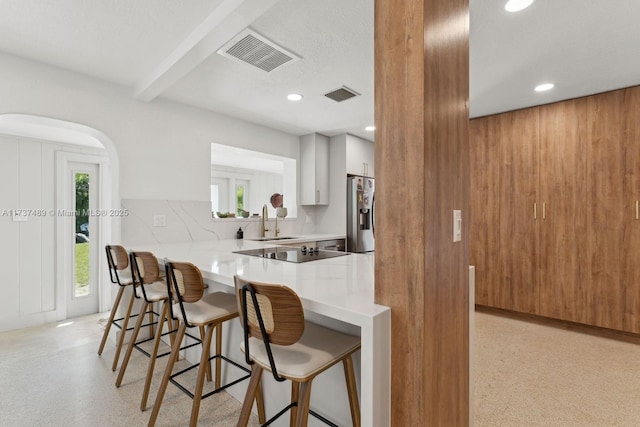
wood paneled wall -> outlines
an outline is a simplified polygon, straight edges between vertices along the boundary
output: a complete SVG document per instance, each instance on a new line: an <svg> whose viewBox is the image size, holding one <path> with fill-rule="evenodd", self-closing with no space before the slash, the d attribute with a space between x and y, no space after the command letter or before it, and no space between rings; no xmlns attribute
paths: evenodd
<svg viewBox="0 0 640 427"><path fill-rule="evenodd" d="M472 120L470 127L472 196L471 263L476 266L476 300L478 304L640 334L640 264L636 261L640 250L640 219L636 219L636 203L640 196L640 86ZM532 207L537 203L537 219Z"/></svg>
<svg viewBox="0 0 640 427"><path fill-rule="evenodd" d="M376 179L376 302L391 307L392 323L392 424L396 426L466 426L469 422L468 229L469 209L468 92L468 0L375 0L375 106L376 138L375 149ZM461 242L452 242L453 209L463 210L463 236Z"/></svg>

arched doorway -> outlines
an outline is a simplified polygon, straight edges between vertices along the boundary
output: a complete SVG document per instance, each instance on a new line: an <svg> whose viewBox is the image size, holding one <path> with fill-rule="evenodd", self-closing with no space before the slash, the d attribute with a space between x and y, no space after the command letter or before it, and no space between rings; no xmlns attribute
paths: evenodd
<svg viewBox="0 0 640 427"><path fill-rule="evenodd" d="M59 169L69 162L76 162L85 153L99 153L101 210L109 212L119 208L119 161L113 142L99 130L81 124L53 118L22 114L1 114L0 119L0 134L5 136L2 150L15 151L18 164L14 169L23 171L17 177L25 182L17 184L17 198L5 197L4 201L0 191L0 203L14 208L35 209L42 208L40 212L56 218L40 218L40 226L37 219L19 218L4 223L5 228L29 227L40 227L41 235L35 243L22 237L28 233L17 232L15 255L19 260L17 268L27 269L30 262L40 262L40 275L35 274L23 281L21 272L17 273L16 288L9 291L18 296L20 307L9 307L12 314L0 324L0 331L38 324L67 318L67 295L70 291L69 276L64 274L64 266L74 255L69 253L74 247L63 243L64 238L75 234L64 229L63 220L57 210L62 197L57 187L61 180ZM102 248L105 243L119 241L120 229L120 218L106 214L94 221L94 234ZM107 311L112 304L111 287L104 284L108 283L108 271L98 261L96 275L97 311ZM36 164L40 161L42 166L41 171L34 169L35 178L29 178L29 162ZM42 196L42 206L37 206L38 197L33 197L28 193L36 193ZM38 159L29 160L28 152L34 152ZM28 298L34 298L34 303L24 302ZM57 194L48 196L48 192L53 190ZM26 203L34 206L18 206ZM28 271L38 271L37 267ZM39 241L41 248L36 247Z"/></svg>

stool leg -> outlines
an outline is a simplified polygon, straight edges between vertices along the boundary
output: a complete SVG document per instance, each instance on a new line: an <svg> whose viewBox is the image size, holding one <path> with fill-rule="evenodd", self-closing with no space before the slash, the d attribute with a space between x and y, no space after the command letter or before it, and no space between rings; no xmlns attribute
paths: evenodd
<svg viewBox="0 0 640 427"><path fill-rule="evenodd" d="M159 318L154 341L154 347L150 359L141 401L140 409L145 412L149 393L158 352L159 345L162 337L162 333L165 317L169 318L169 309L166 299L162 305L162 310Z"/></svg>
<svg viewBox="0 0 640 427"><path fill-rule="evenodd" d="M181 322L174 340L174 344L160 385L153 408L149 421L148 426L151 427L155 425L168 383L174 367L175 363L178 358L182 341L186 331L186 327L185 323Z"/></svg>
<svg viewBox="0 0 640 427"><path fill-rule="evenodd" d="M150 304L149 307L149 337L151 337L155 335L154 326L154 321L153 304Z"/></svg>
<svg viewBox="0 0 640 427"><path fill-rule="evenodd" d="M212 381L211 365L209 361L206 366L207 381ZM205 330L204 326L200 325L199 327L200 337L203 346L204 346L205 334Z"/></svg>
<svg viewBox="0 0 640 427"><path fill-rule="evenodd" d="M138 335L145 316L144 315L147 309L150 304L144 302L141 306L141 308L126 351L119 372L116 382L116 387L120 386L126 370L131 354L135 345L136 341Z"/></svg>
<svg viewBox="0 0 640 427"><path fill-rule="evenodd" d="M299 385L300 383L296 381L291 381L291 396L290 403L298 402L299 398ZM297 418L298 406L293 406L290 410L290 426L294 426Z"/></svg>
<svg viewBox="0 0 640 427"><path fill-rule="evenodd" d="M98 355L101 355L104 349L107 339L117 311L120 301L124 291L124 287L119 285L119 288L116 299L112 308L107 325L102 338L100 346L99 345Z"/></svg>
<svg viewBox="0 0 640 427"><path fill-rule="evenodd" d="M360 408L358 398L353 362L351 355L350 355L343 359L343 363L350 407L352 420L352 425L355 427L360 427Z"/></svg>
<svg viewBox="0 0 640 427"><path fill-rule="evenodd" d="M216 327L216 355L221 356L222 352L222 323L219 323ZM215 385L215 389L220 388L221 384L221 373L222 361L221 357L216 357L216 368Z"/></svg>
<svg viewBox="0 0 640 427"><path fill-rule="evenodd" d="M310 403L311 385L311 380L309 380L300 384L300 393L298 403L298 407L297 420L295 425L298 427L306 427L308 423L309 407Z"/></svg>
<svg viewBox="0 0 640 427"><path fill-rule="evenodd" d="M169 306L172 302L168 299L166 303L167 305L167 313L166 317L168 325L168 328L172 333L169 334L170 346L172 347L174 342L175 336L175 332L177 329L177 323L175 323L174 324L174 319L171 318L171 311ZM177 322L176 318L175 322Z"/></svg>
<svg viewBox="0 0 640 427"><path fill-rule="evenodd" d="M118 365L118 361L121 349L123 344L127 329L129 320L134 302L135 297L133 287L132 292L129 303L128 308L123 320L123 325L121 330L121 334L117 344L116 350L112 366L112 371L116 370Z"/></svg>
<svg viewBox="0 0 640 427"><path fill-rule="evenodd" d="M248 423L251 413L251 411L256 394L259 388L263 369L261 367L254 363L251 368L252 371L242 408L237 427L246 427Z"/></svg>
<svg viewBox="0 0 640 427"><path fill-rule="evenodd" d="M196 427L200 404L201 402L205 375L207 372L207 367L209 367L209 375L210 373L210 364L209 357L213 331L216 325L207 325L206 332L202 345L203 345L200 363L198 368L198 372L196 386L194 393L190 423L190 427Z"/></svg>
<svg viewBox="0 0 640 427"><path fill-rule="evenodd" d="M259 422L262 426L266 421L266 415L265 411L263 395L261 381L259 382L258 388L256 392L256 402Z"/></svg>

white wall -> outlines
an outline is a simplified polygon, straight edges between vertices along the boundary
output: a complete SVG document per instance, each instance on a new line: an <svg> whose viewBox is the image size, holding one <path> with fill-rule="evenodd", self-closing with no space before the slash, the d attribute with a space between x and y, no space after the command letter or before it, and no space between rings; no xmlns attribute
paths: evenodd
<svg viewBox="0 0 640 427"><path fill-rule="evenodd" d="M210 143L215 142L299 159L299 142L296 136L219 114L163 100L147 103L134 100L130 90L113 84L6 54L0 53L0 114L27 114L57 119L85 125L106 135L114 144L119 160L119 194L122 199L137 200L210 202ZM13 276L10 280L3 279L0 318L5 326L9 315L18 320L18 326L27 326L26 316L34 316L52 309L52 295L53 261L49 258L54 251L54 230L48 225L31 222L26 226L7 223L2 219L3 254ZM31 162L25 165L41 176L42 181L53 182L53 158L46 155L36 162L34 152L51 150L40 143L22 145L11 138L0 141L1 174L3 184L0 194L0 208L14 209L14 203L32 204L37 208L52 201L53 192L28 184L4 185L18 182L20 161ZM309 233L315 231L302 217L300 230ZM26 259L36 260L38 268L28 268ZM236 226L230 223L222 229ZM25 287L15 287L22 282Z"/></svg>
<svg viewBox="0 0 640 427"><path fill-rule="evenodd" d="M0 234L2 241L0 248L0 257L3 261L3 273L0 287L0 331L18 328L56 320L55 304L56 300L55 263L56 258L55 225L56 217L47 212L56 208L55 167L54 158L57 151L74 152L96 155L104 154L103 150L4 135L0 135L0 217ZM44 215L32 215L24 222L14 222L9 211L15 209L29 209L44 210L48 213Z"/></svg>
<svg viewBox="0 0 640 427"><path fill-rule="evenodd" d="M130 199L193 200L204 201L210 199L210 143L215 142L299 159L299 142L296 136L219 114L163 100L147 103L134 100L130 90L89 77L0 53L0 114L19 113L38 115L79 123L99 130L114 142L120 161L120 197Z"/></svg>

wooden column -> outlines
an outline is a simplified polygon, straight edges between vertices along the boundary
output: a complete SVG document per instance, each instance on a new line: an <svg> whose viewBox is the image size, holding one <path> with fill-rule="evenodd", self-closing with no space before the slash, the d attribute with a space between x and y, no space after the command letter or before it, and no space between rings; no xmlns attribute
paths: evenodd
<svg viewBox="0 0 640 427"><path fill-rule="evenodd" d="M376 173L376 302L392 308L392 367L391 414L393 426L465 426L469 424L469 303L468 284L469 242L468 50L468 0L375 0L375 110L376 134L375 151ZM453 243L453 209L462 210L463 226L462 241Z"/></svg>

